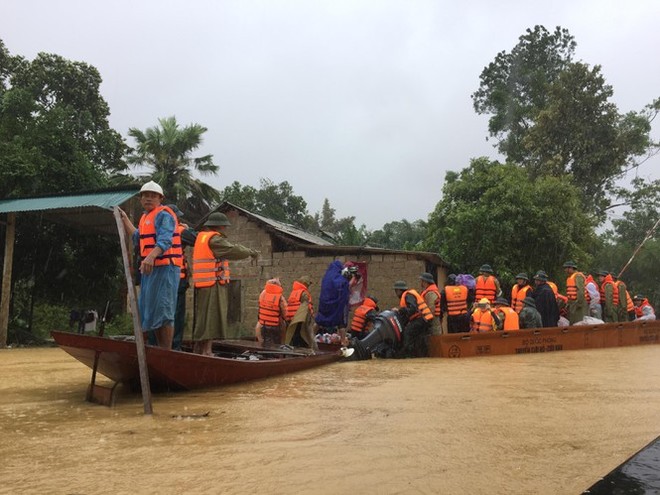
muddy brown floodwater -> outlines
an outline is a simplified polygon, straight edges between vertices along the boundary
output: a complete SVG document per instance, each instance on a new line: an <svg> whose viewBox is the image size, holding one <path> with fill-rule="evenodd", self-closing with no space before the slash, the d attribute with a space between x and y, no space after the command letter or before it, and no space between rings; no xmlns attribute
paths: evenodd
<svg viewBox="0 0 660 495"><path fill-rule="evenodd" d="M287 376L207 391L154 395L154 416L143 416L141 397L122 390L113 409L84 402L91 371L57 348L0 350L0 493L95 494L171 493L394 494L414 493L473 494L549 494L581 492L660 434L660 346L636 347L469 359L379 360L336 364Z"/></svg>

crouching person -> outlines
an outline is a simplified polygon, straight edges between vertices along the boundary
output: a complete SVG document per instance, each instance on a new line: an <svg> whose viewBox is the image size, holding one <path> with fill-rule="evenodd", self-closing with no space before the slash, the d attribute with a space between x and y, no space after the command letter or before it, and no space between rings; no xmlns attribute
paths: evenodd
<svg viewBox="0 0 660 495"><path fill-rule="evenodd" d="M361 340L353 339L351 346L355 351L351 359L358 360L369 359L374 355L385 358L428 357L428 337L432 334L431 322L433 315L419 293L413 289L409 289L405 281L397 281L394 285L395 292L400 299L399 306L390 310L383 311L374 320L373 328L369 334Z"/></svg>

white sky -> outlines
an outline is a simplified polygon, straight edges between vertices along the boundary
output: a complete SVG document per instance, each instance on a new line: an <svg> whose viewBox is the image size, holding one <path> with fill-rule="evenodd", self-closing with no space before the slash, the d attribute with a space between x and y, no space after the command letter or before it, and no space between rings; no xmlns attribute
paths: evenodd
<svg viewBox="0 0 660 495"><path fill-rule="evenodd" d="M1 0L0 37L12 54L32 58L41 50L95 65L103 77L102 93L111 108L110 124L125 137L129 127L146 128L157 124L157 118L175 115L182 125L196 122L209 128L200 154L212 153L220 169L219 176L207 181L219 190L234 180L257 187L261 176L278 183L286 179L307 202L310 213L318 212L326 196L340 217L351 215L374 230L390 220L426 218L440 198L445 171L466 168L471 158L484 155L499 158L487 136L487 117L475 115L470 96L478 87L480 73L499 51L510 51L525 30L541 23L550 31L558 25L568 29L578 42L576 58L592 65L600 64L621 112L638 110L660 95L660 67L658 63L660 0L557 0L553 2L476 0L460 2L411 0L251 1L177 1ZM659 159L644 164L640 174L656 177Z"/></svg>

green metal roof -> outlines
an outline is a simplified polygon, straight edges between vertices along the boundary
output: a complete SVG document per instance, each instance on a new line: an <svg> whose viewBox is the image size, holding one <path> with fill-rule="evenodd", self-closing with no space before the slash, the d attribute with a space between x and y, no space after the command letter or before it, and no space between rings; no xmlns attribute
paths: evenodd
<svg viewBox="0 0 660 495"><path fill-rule="evenodd" d="M139 187L129 189L96 191L70 195L58 195L39 197L10 199L0 200L0 213L42 212L44 217L57 223L62 223L107 234L117 234L117 229L115 220L112 214L113 207L123 205L138 193Z"/></svg>

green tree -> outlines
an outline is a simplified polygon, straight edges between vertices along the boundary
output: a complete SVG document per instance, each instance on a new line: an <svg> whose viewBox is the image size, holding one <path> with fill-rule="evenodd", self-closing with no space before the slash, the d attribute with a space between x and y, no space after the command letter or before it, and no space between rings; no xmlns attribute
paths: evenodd
<svg viewBox="0 0 660 495"><path fill-rule="evenodd" d="M154 180L163 187L167 202L175 203L194 220L202 216L210 210L211 206L220 201L220 194L216 189L192 175L194 171L204 175L217 175L219 167L214 164L212 154L194 158L192 154L202 143L202 136L208 129L198 124L192 124L181 128L174 117L159 119L159 126L147 128L145 132L135 128L129 128L129 134L136 142L135 148L130 150L127 160L131 166L144 166L151 169L150 174L142 179Z"/></svg>
<svg viewBox="0 0 660 495"><path fill-rule="evenodd" d="M520 36L518 44L508 53L504 51L497 54L493 62L484 68L480 76L480 87L472 96L475 111L479 114L490 114L489 125L489 134L498 140L498 149L512 162L521 163L525 161L525 154L521 146L521 141L535 122L539 113L548 103L548 87L572 61L576 45L574 38L567 30L558 27L551 34L545 27L537 25L532 29L527 29L525 34Z"/></svg>
<svg viewBox="0 0 660 495"><path fill-rule="evenodd" d="M300 196L295 194L291 185L286 181L276 184L268 178L261 178L259 189L249 185L242 185L236 181L223 189L219 195L221 201L227 201L253 212L281 222L288 223L305 230L314 224L313 218L308 214L306 201Z"/></svg>
<svg viewBox="0 0 660 495"><path fill-rule="evenodd" d="M125 168L122 158L126 147L120 135L108 126L109 107L99 92L101 76L95 68L85 63L69 61L57 55L41 53L32 61L10 54L0 40L0 196L10 197L91 189L106 186L109 175Z"/></svg>
<svg viewBox="0 0 660 495"><path fill-rule="evenodd" d="M400 220L387 223L381 228L372 232L368 240L369 245L389 249L420 250L427 235L427 223L422 220L418 220L411 222L405 219Z"/></svg>
<svg viewBox="0 0 660 495"><path fill-rule="evenodd" d="M569 258L585 264L591 261L591 254L595 241L593 218L585 214L581 204L580 192L565 178L546 176L534 181L527 180L526 171L520 167L480 158L472 161L470 166L459 173L448 171L443 188L443 197L429 217L427 238L424 243L425 249L437 252L458 269L474 273L482 263L490 263L507 283L511 283L517 272L543 269L557 277L561 277L561 264Z"/></svg>
<svg viewBox="0 0 660 495"><path fill-rule="evenodd" d="M544 175L562 176L568 174L573 184L580 188L584 206L599 215L600 222L605 219L604 213L621 190L613 185L621 173L638 165L644 156L657 151L659 145L650 138L651 122L660 108L657 100L640 112L619 113L617 106L610 101L614 91L605 82L599 65L590 68L586 64L572 61L576 45L574 39L567 30L557 27L552 34L542 26L535 26L533 30L528 29L510 53L502 52L482 71L480 87L472 96L475 110L480 114L490 114L489 133L498 140L498 149L507 156L507 161L524 166L532 179Z"/></svg>
<svg viewBox="0 0 660 495"><path fill-rule="evenodd" d="M44 194L77 192L107 186L110 177L126 168L123 158L126 147L119 133L110 128L108 121L109 107L100 93L101 75L95 68L83 62L71 61L54 54L39 53L33 60L11 55L0 40L0 196L6 198ZM43 304L91 307L99 308L107 298L118 299L119 245L112 240L45 221L40 214L23 213L17 216L15 254L12 281L12 309L10 334L32 327L33 309ZM4 243L4 228L0 234L0 242Z"/></svg>
<svg viewBox="0 0 660 495"><path fill-rule="evenodd" d="M648 297L654 307L660 308L660 289L657 282L660 259L660 229L652 230L660 216L660 181L646 181L637 177L633 182L633 187L625 199L631 206L624 211L620 217L612 220L613 228L602 234L600 249L595 253L599 265L593 268L607 269L619 273L628 262L650 232L651 236L637 253L621 277L627 285L630 293L641 293Z"/></svg>

